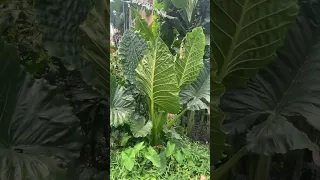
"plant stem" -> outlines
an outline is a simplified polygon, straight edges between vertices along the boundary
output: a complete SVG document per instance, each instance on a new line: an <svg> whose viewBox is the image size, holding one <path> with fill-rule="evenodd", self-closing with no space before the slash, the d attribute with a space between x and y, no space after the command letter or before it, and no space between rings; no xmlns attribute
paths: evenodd
<svg viewBox="0 0 320 180"><path fill-rule="evenodd" d="M169 129L170 128L174 125L177 120L179 120L179 119L187 110L187 108L186 108L174 118L167 124L167 128Z"/></svg>
<svg viewBox="0 0 320 180"><path fill-rule="evenodd" d="M256 171L255 180L269 180L269 173L272 160L272 157L270 156L260 155L259 157L257 170Z"/></svg>
<svg viewBox="0 0 320 180"><path fill-rule="evenodd" d="M155 144L157 140L157 137L155 125L159 123L156 122L156 120L154 112L154 104L152 99L151 98L150 107L150 114L152 122L152 138L153 144Z"/></svg>
<svg viewBox="0 0 320 180"><path fill-rule="evenodd" d="M228 172L228 170L234 166L241 158L247 154L247 151L246 146L244 146L230 159L224 164L217 169L213 171L213 175L212 176L214 180L219 180L222 176L223 175Z"/></svg>
<svg viewBox="0 0 320 180"><path fill-rule="evenodd" d="M188 118L187 131L187 135L189 135L192 131L192 130L194 127L194 121L195 115L195 111L191 111L190 117Z"/></svg>
<svg viewBox="0 0 320 180"><path fill-rule="evenodd" d="M292 180L300 180L302 170L301 172L301 170L303 167L303 162L304 152L305 151L301 150L297 152L298 156L297 154L296 159L294 171L292 178Z"/></svg>

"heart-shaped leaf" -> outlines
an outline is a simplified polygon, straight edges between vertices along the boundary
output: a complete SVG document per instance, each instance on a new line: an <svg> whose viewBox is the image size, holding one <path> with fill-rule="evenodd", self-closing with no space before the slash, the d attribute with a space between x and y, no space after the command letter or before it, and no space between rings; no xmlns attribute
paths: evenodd
<svg viewBox="0 0 320 180"><path fill-rule="evenodd" d="M154 147L149 146L146 152L144 153L146 158L151 161L154 166L159 167L161 166L161 162L160 155L152 148Z"/></svg>
<svg viewBox="0 0 320 180"><path fill-rule="evenodd" d="M146 124L145 122L145 118L142 116L135 116L131 122L132 122L130 128L131 132L133 133L134 137L144 137L151 133L152 126L152 122L150 121L149 120Z"/></svg>
<svg viewBox="0 0 320 180"><path fill-rule="evenodd" d="M6 43L0 39L0 113L0 179L31 180L42 180L49 179L53 180L66 178L66 163L77 158L78 158L80 149L82 145L81 136L80 122L73 113L67 101L62 94L57 93L56 89L50 86L42 79L36 80L20 66L20 59L18 53L14 47Z"/></svg>

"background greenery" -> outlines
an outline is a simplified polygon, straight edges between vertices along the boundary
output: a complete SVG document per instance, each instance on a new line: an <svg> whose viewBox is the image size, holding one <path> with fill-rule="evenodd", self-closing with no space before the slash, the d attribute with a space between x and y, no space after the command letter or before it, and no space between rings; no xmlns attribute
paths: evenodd
<svg viewBox="0 0 320 180"><path fill-rule="evenodd" d="M32 180L49 179L73 179L77 180L106 179L109 161L109 139L107 135L109 127L106 120L109 115L109 103L104 94L108 94L109 80L105 79L108 72L109 47L108 36L109 31L101 31L97 34L91 29L102 30L108 26L108 7L106 1L99 0L89 3L79 0L61 1L57 0L49 1L25 0L21 1L9 0L0 2L0 45L0 59L3 69L0 78L1 83L0 92L0 108L8 113L0 118L1 126L7 130L1 130L0 160L2 165L0 169L0 179L28 179ZM10 98L11 106L7 106L4 100ZM98 19L104 24L95 23ZM15 158L9 159L13 154ZM11 86L15 82L15 87Z"/></svg>

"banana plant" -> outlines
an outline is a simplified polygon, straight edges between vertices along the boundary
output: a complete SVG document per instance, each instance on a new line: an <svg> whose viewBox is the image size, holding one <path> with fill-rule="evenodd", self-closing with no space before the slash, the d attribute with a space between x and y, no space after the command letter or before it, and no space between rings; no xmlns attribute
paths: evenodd
<svg viewBox="0 0 320 180"><path fill-rule="evenodd" d="M211 62L211 69L213 69L212 77L213 83L211 83L211 113L212 119L210 137L211 135L211 162L214 164L219 163L222 156L227 147L225 143L226 137L226 133L222 131L221 126L225 117L224 112L219 108L220 101L220 97L224 94L226 90L237 87L245 87L248 79L255 76L258 70L276 58L276 51L283 43L286 32L292 25L299 10L297 0L277 0L263 1L245 0L240 2L231 0L222 1L220 0L212 0L211 19L210 31L212 35L211 39L213 62ZM213 171L213 179L219 179L221 175L220 171ZM237 153L234 157L241 158ZM242 151L238 151L242 155Z"/></svg>

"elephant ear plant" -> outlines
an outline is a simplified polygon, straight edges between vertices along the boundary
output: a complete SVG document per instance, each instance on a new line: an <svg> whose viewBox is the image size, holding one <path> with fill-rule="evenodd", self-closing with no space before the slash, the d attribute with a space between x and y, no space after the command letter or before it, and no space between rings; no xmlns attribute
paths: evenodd
<svg viewBox="0 0 320 180"><path fill-rule="evenodd" d="M228 115L224 126L226 130L234 135L242 135L246 137L245 145L250 152L260 154L259 165L256 175L268 176L272 155L277 153L284 154L290 151L295 150L308 149L313 151L318 148L315 142L317 136L316 132L320 130L320 124L318 119L320 115L320 100L319 96L320 90L319 77L318 75L320 67L320 45L319 41L320 35L320 18L319 14L320 6L319 0L312 3L304 1L301 5L301 14L298 16L296 25L288 32L284 46L278 52L278 59L267 67L261 70L257 76L249 81L247 89L234 89L227 92L223 97L221 101L221 107Z"/></svg>
<svg viewBox="0 0 320 180"><path fill-rule="evenodd" d="M148 113L144 116L131 108L138 105L131 102L132 101L129 89L119 85L114 84L114 88L111 88L111 115L111 127L116 128L124 124L129 124L131 134L121 139L127 141L133 137L138 141L133 141L136 145L121 152L121 163L128 171L132 171L136 163L136 157L142 155L156 167L165 167L167 163L162 160L168 158L172 155L164 156L164 151L157 152L153 147L159 147L170 144L170 138L164 138L170 136L176 139L182 139L173 127L183 114L188 110L192 110L201 106L202 100L209 92L208 86L202 84L209 83L207 79L209 63L204 67L205 36L201 27L196 28L191 32L186 35L181 46L181 55L173 56L168 47L162 39L153 35L145 36L150 30L142 18L140 21L139 31L127 30L119 44L119 54L121 65L126 67L122 69L127 82L127 86L135 86L140 94L146 98ZM174 155L183 165L182 155L178 147ZM178 114L174 119L167 119L169 114ZM194 93L201 91L208 91L208 93L201 93L200 97ZM121 91L128 95L118 96ZM148 144L140 140L149 139ZM142 45L138 48L135 48L136 44ZM201 73L201 80L198 78ZM187 105L184 110L183 105ZM116 81L111 80L112 84ZM138 16L138 19L142 17Z"/></svg>
<svg viewBox="0 0 320 180"><path fill-rule="evenodd" d="M0 39L0 59L1 63L0 70L0 162L0 179L31 180L41 180L48 179L52 180L61 179L66 179L66 164L79 156L80 150L83 143L81 139L80 122L72 112L72 108L68 105L68 101L64 98L63 94L59 94L55 88L48 85L46 81L42 79L35 80L20 64L20 59L17 50L11 45Z"/></svg>
<svg viewBox="0 0 320 180"><path fill-rule="evenodd" d="M224 1L218 0L213 0L211 11L211 39L212 55L211 70L212 68L211 78L213 81L211 84L211 119L212 119L210 136L211 144L211 161L215 166L219 162L227 146L225 143L226 135L222 130L221 125L226 117L219 107L220 101L220 97L224 94L226 90L236 87L245 87L249 78L254 77L258 70L276 58L276 50L282 45L286 32L292 25L298 13L299 8L297 0L271 0L267 1L261 0ZM214 179L218 179L218 173L213 171ZM239 151L240 154L244 151Z"/></svg>
<svg viewBox="0 0 320 180"><path fill-rule="evenodd" d="M277 60L261 70L258 75L248 81L247 87L232 89L229 87L221 100L220 107L227 115L223 126L224 130L237 137L244 136L245 143L235 143L244 147L235 154L235 155L222 165L216 164L219 168L213 171L213 178L218 179L243 156L248 153L254 153L259 155L256 171L254 173L255 179L263 180L269 178L269 172L272 160L272 155L277 153L284 154L293 150L308 149L313 150L317 147L314 142L315 136L314 130L319 130L319 124L317 120L319 112L319 86L317 83L317 70L319 67L319 12L319 1L300 1L300 13L296 19L296 24L286 33L283 47L276 51L269 49L270 55L277 53ZM235 69L234 72L249 69L254 69L254 65L260 65L264 57L258 58L249 54L247 59L242 60L237 63L237 58L241 57L234 58L233 64L229 69L246 62L246 67ZM280 3L283 15L280 17L288 19L295 14L292 10L297 11L297 3L293 1L277 1L273 3ZM279 30L280 26L280 22L275 21L274 24L264 23L261 20L262 25L272 25L263 33L259 32L250 39L258 38L255 43L261 42L259 38L270 37L262 34L273 31L278 33L286 31ZM213 151L216 162L221 156L223 144L222 136L217 136L212 140L219 143L214 143L215 147ZM243 52L239 51L240 55L249 52L254 52L258 55L262 54L258 50L272 45L267 43L261 46L250 49ZM214 135L221 134L220 124L224 118L214 119L215 127ZM222 59L223 51L218 49L224 44L221 42L219 47L216 41L214 58ZM241 46L250 40L249 36L248 41L244 41L227 52L237 52ZM235 75L226 79L225 84L240 77ZM219 62L217 62L216 70L224 66L219 66ZM224 7L216 2L218 8ZM218 22L214 21L211 23L216 26ZM288 14L284 13L286 10L293 13ZM219 77L219 72L215 74Z"/></svg>
<svg viewBox="0 0 320 180"><path fill-rule="evenodd" d="M188 86L196 80L203 66L203 59L205 43L205 39L202 28L198 27L191 32L187 34L184 42L181 46L183 55L182 59L176 59L171 53L166 45L161 38L158 37L148 42L149 44L144 57L139 64L136 70L136 77L137 85L141 91L147 95L149 108L149 118L152 122L152 144L159 144L161 130L164 124L170 129L178 119L187 109L181 109L180 104L180 99L179 94L180 90ZM166 123L168 113L176 114L180 112L180 114L170 121Z"/></svg>

